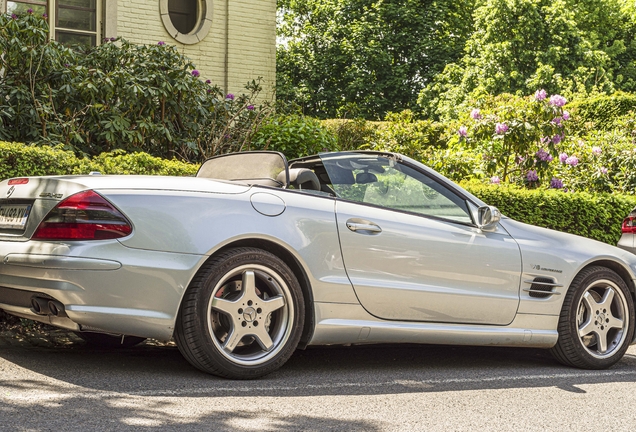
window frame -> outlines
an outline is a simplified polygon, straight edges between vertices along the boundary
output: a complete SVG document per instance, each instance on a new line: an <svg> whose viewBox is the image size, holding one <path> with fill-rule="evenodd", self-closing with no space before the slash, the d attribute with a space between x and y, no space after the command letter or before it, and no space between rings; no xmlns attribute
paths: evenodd
<svg viewBox="0 0 636 432"><path fill-rule="evenodd" d="M55 4L53 8L54 11L53 15L49 14L50 18L52 15L55 23L52 39L58 41L58 33L75 34L80 35L91 36L95 38L95 44L90 46L96 46L100 44L101 40L100 34L101 22L101 9L102 1L98 0L95 0L95 9L69 5L64 7L60 5L60 0L54 0ZM67 28L58 26L59 20L59 12L60 6L62 9L95 12L95 30L91 31ZM50 3L53 3L53 0L49 0Z"/></svg>
<svg viewBox="0 0 636 432"><path fill-rule="evenodd" d="M5 0L3 13L8 10L8 5L9 1L18 3L41 6L45 6L46 12L48 16L47 20L49 24L49 40L58 40L58 33L74 34L90 36L94 37L95 42L93 46L97 46L101 44L101 36L103 32L103 0L95 0L95 9L76 6L62 6L63 9L79 10L86 11L94 11L95 15L95 31L90 31L74 29L58 26L58 10L60 7L59 0Z"/></svg>
<svg viewBox="0 0 636 432"><path fill-rule="evenodd" d="M369 207L392 211L415 216L466 226L477 227L475 220L475 215L472 206L476 205L466 196L459 191L450 187L442 181L434 176L430 175L419 167L409 162L398 157L394 154L370 152L366 155L378 158L383 157L390 160L394 160L396 164L407 167L422 175L449 193L453 195L463 202L465 207L462 209L470 220L470 222L466 222L441 216L417 212L360 201L346 198L340 196L336 193L335 199ZM364 156L365 153L359 152L338 152L343 155L349 153L352 157L359 156ZM330 159L331 153L324 160L320 154L319 156L323 164ZM419 179L408 176L428 187L429 187ZM325 166L328 175L330 174ZM293 160L289 165L293 165Z"/></svg>
<svg viewBox="0 0 636 432"><path fill-rule="evenodd" d="M186 34L182 33L176 29L171 19L168 6L168 0L159 0L159 4L161 19L166 30L171 37L177 41L185 45L195 44L201 42L208 34L212 26L213 21L213 0L197 0L197 14L196 23L193 29Z"/></svg>

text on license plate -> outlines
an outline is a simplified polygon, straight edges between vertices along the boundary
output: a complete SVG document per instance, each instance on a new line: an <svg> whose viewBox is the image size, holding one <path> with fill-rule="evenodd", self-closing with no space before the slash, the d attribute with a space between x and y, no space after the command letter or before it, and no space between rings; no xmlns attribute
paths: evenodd
<svg viewBox="0 0 636 432"><path fill-rule="evenodd" d="M0 205L0 228L7 229L22 229L26 224L31 208L31 204L14 204L10 205Z"/></svg>

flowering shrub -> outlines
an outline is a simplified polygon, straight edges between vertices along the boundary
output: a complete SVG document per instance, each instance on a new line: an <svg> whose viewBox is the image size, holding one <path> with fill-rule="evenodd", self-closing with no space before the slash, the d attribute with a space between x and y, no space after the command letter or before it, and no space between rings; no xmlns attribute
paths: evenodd
<svg viewBox="0 0 636 432"><path fill-rule="evenodd" d="M247 84L245 95L227 94L209 81L204 82L195 66L174 47L161 41L153 45L135 45L121 39L110 38L98 47L78 47L71 49L48 39L48 24L42 16L28 13L18 16L0 15L0 140L59 145L78 154L94 155L119 149L131 152L144 151L154 155L170 158L176 156L189 161L202 160L212 155L249 148L252 138L271 109L254 102L261 89L258 79Z"/></svg>
<svg viewBox="0 0 636 432"><path fill-rule="evenodd" d="M495 176L502 181L509 181L526 184L534 188L550 177L550 163L558 153L558 146L566 138L566 127L570 114L562 109L568 101L561 95L551 95L548 100L546 90L540 89L532 96L524 98L510 95L502 95L479 101L482 107L472 109L469 115L463 119L465 123L460 126L458 134L460 140L464 140L468 146L480 152L484 161L484 171L490 176Z"/></svg>

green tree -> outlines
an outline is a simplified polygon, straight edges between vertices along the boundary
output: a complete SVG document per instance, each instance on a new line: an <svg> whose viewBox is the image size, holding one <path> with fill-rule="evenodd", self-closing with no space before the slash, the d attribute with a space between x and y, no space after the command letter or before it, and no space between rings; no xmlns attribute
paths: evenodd
<svg viewBox="0 0 636 432"><path fill-rule="evenodd" d="M627 9L620 0L487 0L474 11L475 29L467 42L464 56L460 61L447 65L444 71L420 95L420 103L427 114L441 116L456 116L457 108L466 109L460 104L470 99L477 99L486 94L514 93L521 95L543 88L552 93L561 93L571 97L577 94L610 93L617 88L632 89L636 83L632 58L636 48L633 42L633 22Z"/></svg>
<svg viewBox="0 0 636 432"><path fill-rule="evenodd" d="M339 116L339 107L357 105L357 114L367 118L382 118L387 112L410 108L417 109L417 96L420 90L449 63L457 60L461 55L466 40L472 28L473 1L435 0L279 0L279 43L277 51L277 97L280 101L297 103L305 114L323 118Z"/></svg>

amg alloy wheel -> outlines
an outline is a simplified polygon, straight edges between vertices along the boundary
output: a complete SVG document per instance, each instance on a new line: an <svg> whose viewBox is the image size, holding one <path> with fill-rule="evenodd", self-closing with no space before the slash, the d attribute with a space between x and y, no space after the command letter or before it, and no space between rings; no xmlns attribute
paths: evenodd
<svg viewBox="0 0 636 432"><path fill-rule="evenodd" d="M178 320L175 335L178 347L186 358L196 367L206 372L229 378L244 379L260 377L277 369L292 355L300 338L304 316L304 306L301 289L294 274L282 260L263 250L251 248L236 248L228 251L213 259L194 279L184 298Z"/></svg>
<svg viewBox="0 0 636 432"><path fill-rule="evenodd" d="M566 295L559 323L559 339L552 352L559 361L565 364L588 369L603 369L611 366L620 360L626 351L633 337L634 327L634 305L632 297L624 281L612 270L602 267L592 267L585 270L575 278L570 289Z"/></svg>

